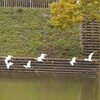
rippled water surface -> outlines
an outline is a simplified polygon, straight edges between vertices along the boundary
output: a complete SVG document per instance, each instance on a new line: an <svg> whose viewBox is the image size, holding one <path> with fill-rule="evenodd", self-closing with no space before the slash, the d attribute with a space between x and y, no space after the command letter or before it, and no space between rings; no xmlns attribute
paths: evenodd
<svg viewBox="0 0 100 100"><path fill-rule="evenodd" d="M100 100L100 84L99 77L92 76L94 77L88 76L84 76L78 77L80 76L63 75L41 74L28 74L24 73L22 74L16 73L18 74L12 73L3 73L1 74L0 75L0 100Z"/></svg>

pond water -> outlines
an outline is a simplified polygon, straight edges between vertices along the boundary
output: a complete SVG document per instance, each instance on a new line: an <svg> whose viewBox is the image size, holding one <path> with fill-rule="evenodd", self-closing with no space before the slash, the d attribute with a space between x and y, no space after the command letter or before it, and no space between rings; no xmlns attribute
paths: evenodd
<svg viewBox="0 0 100 100"><path fill-rule="evenodd" d="M100 82L98 77L96 76L90 77L92 76L83 76L61 75L43 74L30 74L22 73L24 74L14 73L0 73L0 100L100 100Z"/></svg>

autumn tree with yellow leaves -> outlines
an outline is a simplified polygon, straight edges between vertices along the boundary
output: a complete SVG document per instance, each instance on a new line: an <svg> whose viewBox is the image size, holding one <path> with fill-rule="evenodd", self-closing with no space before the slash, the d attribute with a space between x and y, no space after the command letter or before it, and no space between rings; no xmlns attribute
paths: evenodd
<svg viewBox="0 0 100 100"><path fill-rule="evenodd" d="M54 27L65 29L72 26L73 24L81 22L83 19L83 15L87 15L87 14L91 16L96 17L98 19L100 19L100 11L98 13L98 10L100 10L100 6L99 0L76 0L78 1L74 0L61 0L58 2L54 2L50 4L50 11L52 15L51 19L50 20L51 25L56 26Z"/></svg>

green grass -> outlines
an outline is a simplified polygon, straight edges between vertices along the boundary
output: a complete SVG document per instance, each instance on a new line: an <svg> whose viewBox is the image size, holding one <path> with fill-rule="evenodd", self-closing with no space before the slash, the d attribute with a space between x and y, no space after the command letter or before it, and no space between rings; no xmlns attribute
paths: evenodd
<svg viewBox="0 0 100 100"><path fill-rule="evenodd" d="M49 9L32 9L22 8L24 9L18 8L0 8L0 56L6 56L9 54L14 55L12 56L30 57L35 57L41 54L42 52L47 54L47 57L62 58L69 58L73 56L81 56L80 42L79 29L78 27L74 27L71 29L67 29L63 31L53 28L49 23L50 14L49 13Z"/></svg>

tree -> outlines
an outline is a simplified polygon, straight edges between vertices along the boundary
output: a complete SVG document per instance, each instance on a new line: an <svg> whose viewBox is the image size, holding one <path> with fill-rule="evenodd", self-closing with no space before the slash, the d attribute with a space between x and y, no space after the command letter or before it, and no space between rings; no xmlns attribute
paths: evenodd
<svg viewBox="0 0 100 100"><path fill-rule="evenodd" d="M50 9L52 16L50 20L51 25L55 26L56 27L64 29L70 27L74 24L82 21L83 19L83 15L89 14L88 15L98 18L96 19L99 19L100 18L100 14L97 12L95 11L98 11L100 5L99 0L85 0L87 1L83 0L76 0L78 1L72 0L61 0L58 2L54 2L50 4Z"/></svg>

